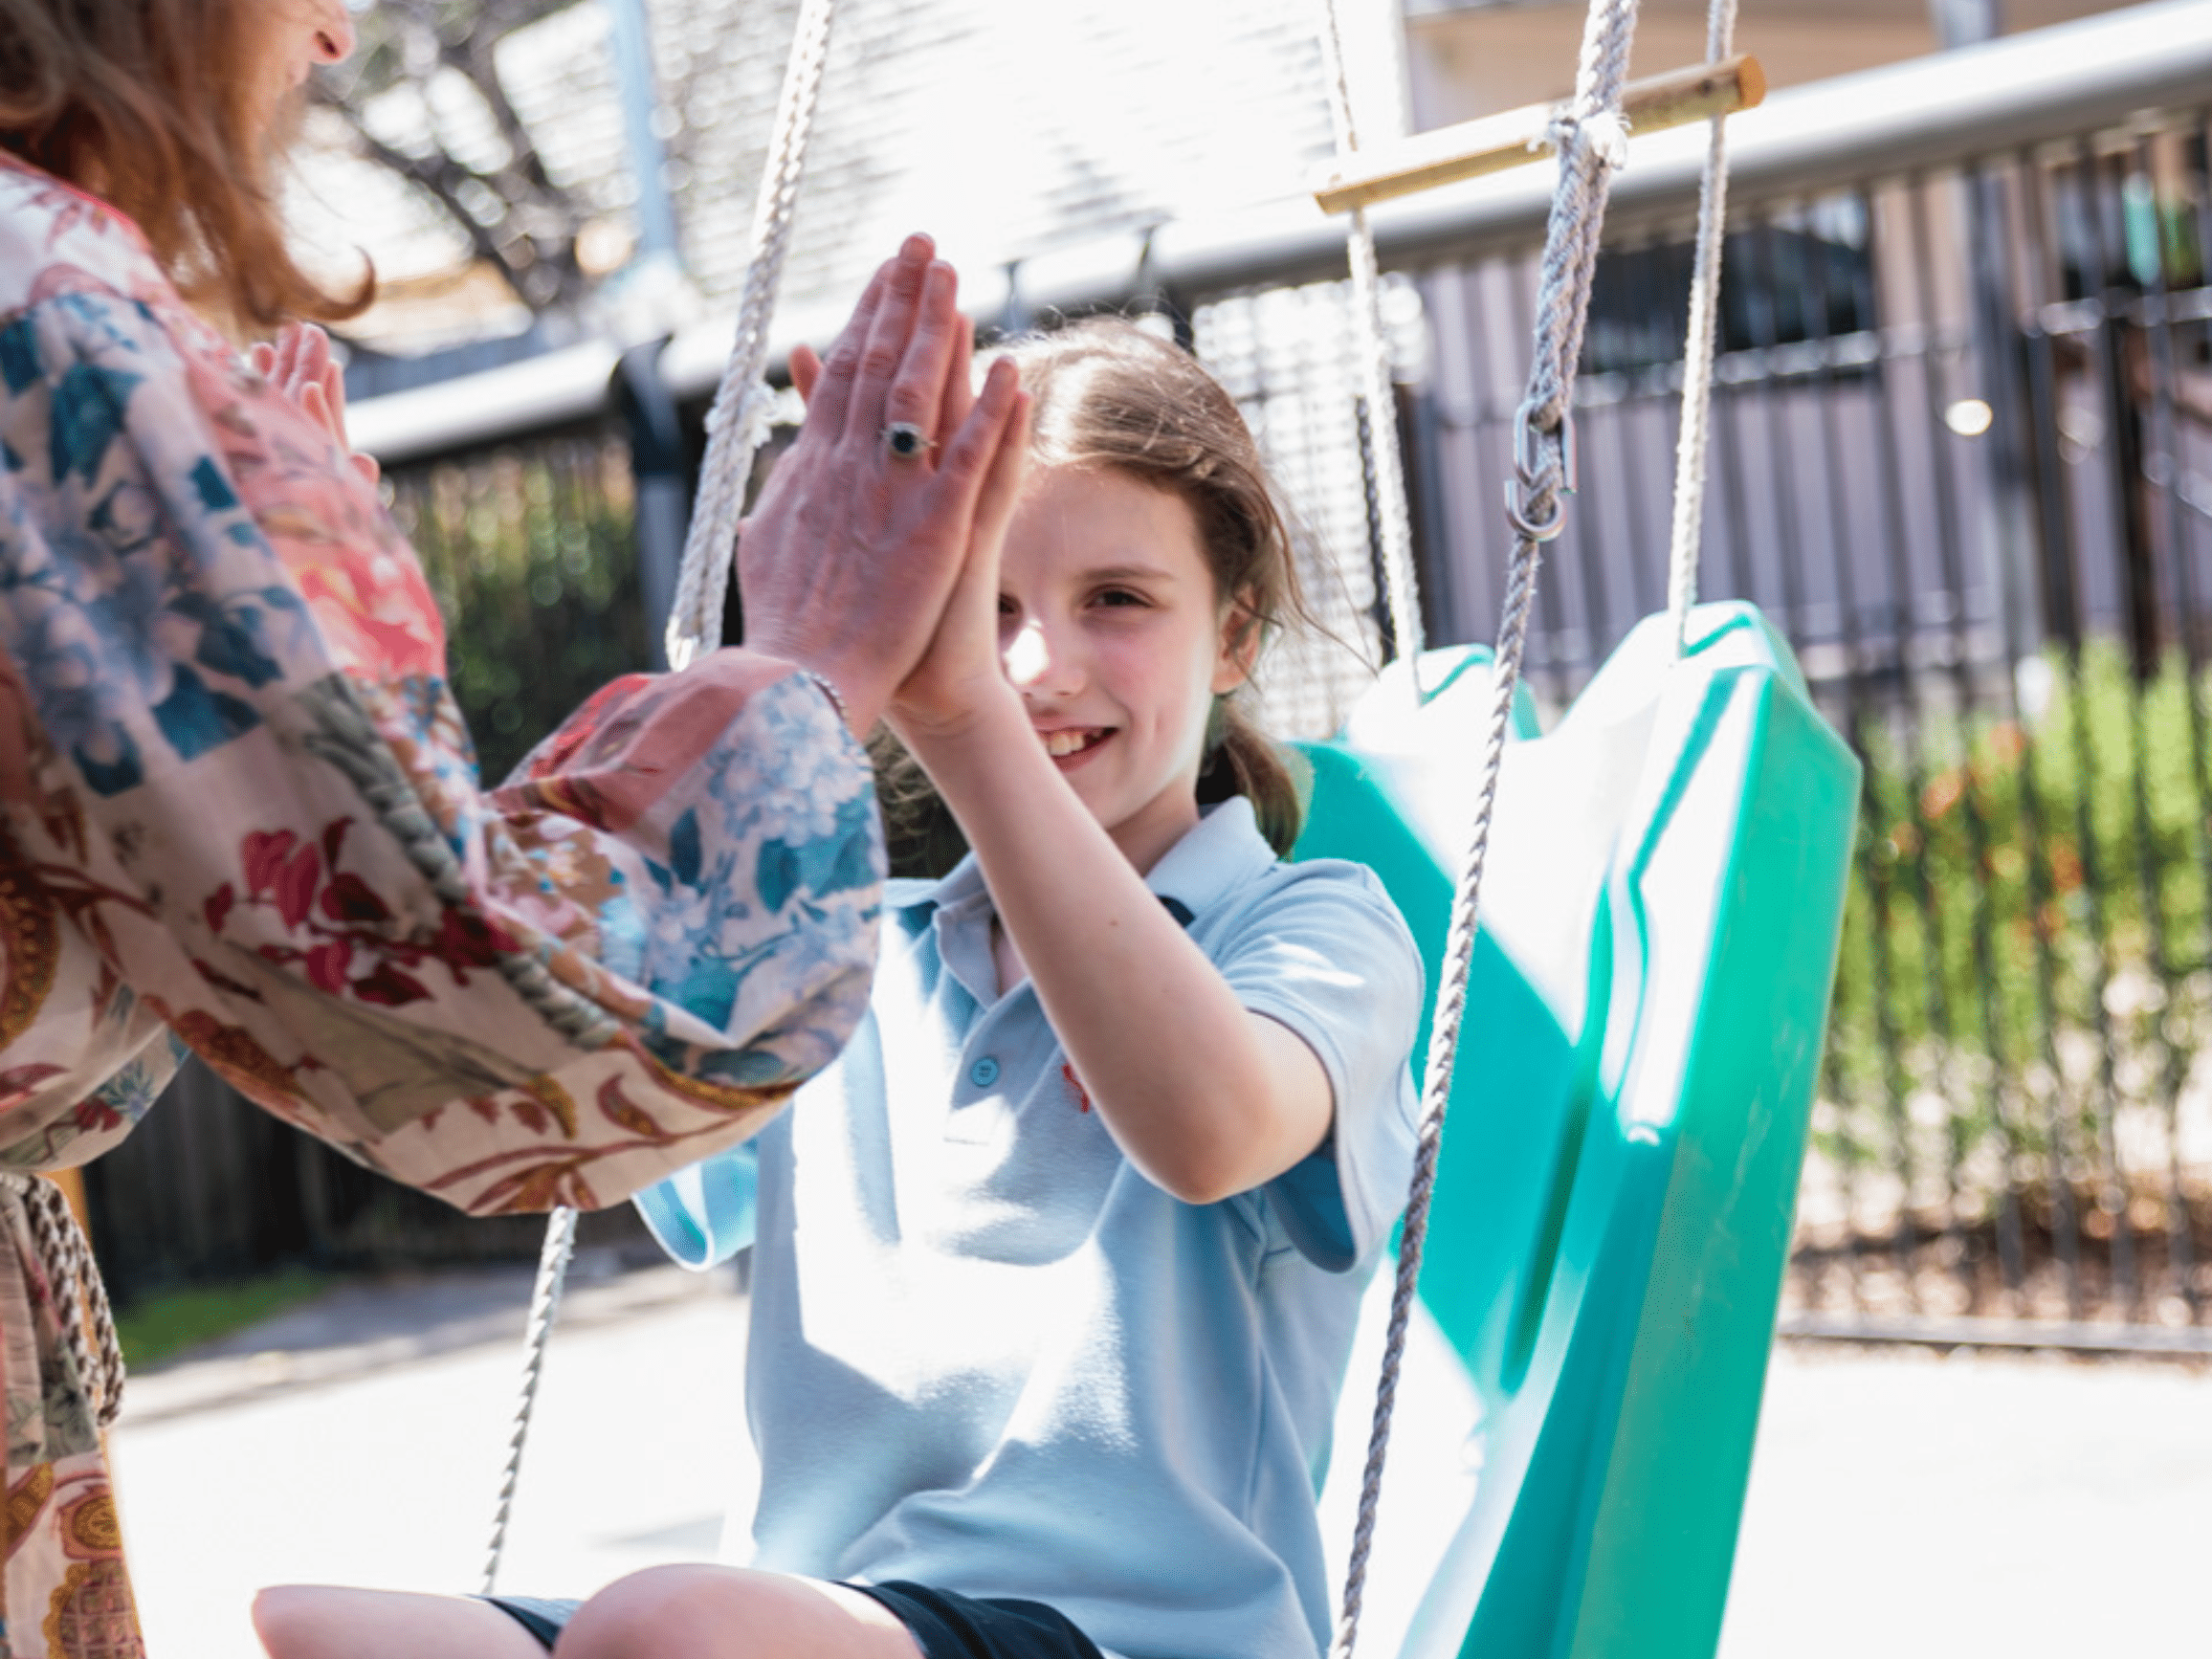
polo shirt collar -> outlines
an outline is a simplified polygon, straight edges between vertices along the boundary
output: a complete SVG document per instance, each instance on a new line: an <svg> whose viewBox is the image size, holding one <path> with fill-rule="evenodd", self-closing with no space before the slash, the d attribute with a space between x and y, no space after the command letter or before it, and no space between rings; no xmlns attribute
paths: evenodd
<svg viewBox="0 0 2212 1659"><path fill-rule="evenodd" d="M1276 854L1258 829L1253 808L1246 797L1238 796L1202 809L1202 819L1159 860L1147 877L1148 889L1193 918L1199 916L1238 887L1275 863ZM977 914L988 918L992 909L979 863L971 852L943 878L917 892L898 908L906 910L936 908L943 922L956 922Z"/></svg>

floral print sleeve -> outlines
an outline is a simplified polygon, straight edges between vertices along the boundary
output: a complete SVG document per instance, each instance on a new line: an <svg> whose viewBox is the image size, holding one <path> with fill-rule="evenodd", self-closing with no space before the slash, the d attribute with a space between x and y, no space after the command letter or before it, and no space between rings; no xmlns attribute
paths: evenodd
<svg viewBox="0 0 2212 1659"><path fill-rule="evenodd" d="M725 651L680 675L628 679L599 695L498 790L484 790L443 675L444 635L418 566L375 499L321 433L180 305L122 227L109 229L104 270L51 262L0 317L0 803L12 853L0 885L8 956L0 1022L0 1162L21 1168L81 1161L125 1131L187 1047L250 1097L388 1173L479 1212L604 1203L745 1135L838 1050L864 1005L882 858L865 761L818 688L784 664Z"/></svg>

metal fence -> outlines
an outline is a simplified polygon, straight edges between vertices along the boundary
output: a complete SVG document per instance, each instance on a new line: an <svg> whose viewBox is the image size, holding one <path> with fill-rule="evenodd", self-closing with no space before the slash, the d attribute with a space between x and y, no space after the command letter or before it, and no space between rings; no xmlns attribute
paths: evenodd
<svg viewBox="0 0 2212 1659"><path fill-rule="evenodd" d="M1878 177L1743 214L1731 243L1704 572L1706 593L1755 599L1795 643L1820 702L1866 763L1867 785L1825 1070L1801 1212L1794 1301L1803 1316L2012 1316L2123 1326L2113 1342L2201 1323L2212 1284L2212 1095L2200 1066L2212 1036L2212 808L2204 726L2212 355L2205 131L2195 119L1897 177ZM1529 657L1536 684L1554 703L1571 697L1635 618L1663 604L1685 246L1665 234L1607 256L1578 409L1584 489L1553 559ZM1472 344L1524 319L1532 276L1523 258L1432 268L1422 280L1437 349L1415 404L1415 468L1441 628L1458 637L1494 609L1505 529L1491 507L1505 462L1515 383Z"/></svg>
<svg viewBox="0 0 2212 1659"><path fill-rule="evenodd" d="M1752 598L1790 635L1821 704L1867 763L1867 791L1788 1305L1796 1328L1978 1339L2023 1328L2082 1345L2212 1347L2212 694L2205 658L2212 646L2212 172L2201 102L2212 64L2202 8L2174 5L2005 44L1963 81L1938 62L1779 97L1739 123L1704 573L1707 595ZM649 661L626 440L610 413L544 433L518 408L506 444L417 458L393 472L394 500L449 610L458 692L494 776L604 676ZM1523 176L1377 213L1395 289L1405 426L1431 638L1486 638L1494 626L1506 534L1496 504L1526 349L1547 182ZM1583 487L1550 562L1528 659L1540 697L1563 704L1636 618L1660 606L1698 143L1641 146L1617 188L1578 400ZM1051 293L1007 284L1007 313L1143 302L1170 310L1247 407L1319 559L1335 549L1336 604L1357 636L1372 596L1335 228L1289 213L1273 226L1163 226L1120 273ZM675 383L695 430L703 386ZM1310 691L1342 661L1290 675Z"/></svg>

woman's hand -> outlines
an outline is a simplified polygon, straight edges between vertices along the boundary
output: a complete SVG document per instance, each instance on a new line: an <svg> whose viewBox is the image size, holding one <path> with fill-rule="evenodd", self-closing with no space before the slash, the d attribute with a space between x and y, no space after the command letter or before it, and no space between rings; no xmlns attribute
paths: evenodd
<svg viewBox="0 0 2212 1659"><path fill-rule="evenodd" d="M920 662L894 693L886 716L902 740L919 755L933 740L963 735L974 727L979 714L995 699L1019 709L1020 699L1004 669L1000 632L1000 559L1007 527L1019 499L1029 456L1030 398L1020 392L1003 440L984 479L974 513L968 553ZM992 375L1011 372L1004 360L992 365Z"/></svg>
<svg viewBox="0 0 2212 1659"><path fill-rule="evenodd" d="M248 358L255 369L329 433L357 472L368 482L375 483L381 475L376 459L352 452L344 425L345 409L343 371L332 358L328 334L315 324L290 323L281 330L275 344L262 343L253 345Z"/></svg>
<svg viewBox="0 0 2212 1659"><path fill-rule="evenodd" d="M855 731L870 728L928 650L975 545L979 510L1011 442L1017 458L1027 438L1014 439L1019 386L1011 366L1000 366L977 396L968 389L970 328L957 311L957 278L918 235L878 272L827 360L803 371L810 407L797 442L777 465L740 542L738 565L747 647L826 675L841 692ZM918 429L928 445L913 455L894 453L887 433L899 425Z"/></svg>

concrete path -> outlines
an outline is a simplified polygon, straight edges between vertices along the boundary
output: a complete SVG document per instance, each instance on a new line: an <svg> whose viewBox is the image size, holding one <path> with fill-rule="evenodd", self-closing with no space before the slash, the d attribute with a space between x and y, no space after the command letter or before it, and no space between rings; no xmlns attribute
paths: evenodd
<svg viewBox="0 0 2212 1659"><path fill-rule="evenodd" d="M1777 1352L1721 1659L2212 1651L2212 1368L1791 1347ZM152 1659L252 1659L250 1595L263 1582L320 1581L445 1590L475 1588L512 1407L527 1273L483 1272L336 1294L210 1354L135 1381L114 1443L125 1523ZM727 1275L697 1279L668 1268L591 1277L589 1263L558 1334L534 1427L501 1586L524 1593L581 1595L639 1565L715 1556L725 1512L743 1512L753 1470L741 1421L744 1303ZM1385 1509L1384 1559L1406 1561L1466 1487L1453 1459L1415 1458ZM1431 1388L1418 1411L1448 1418L1455 1404Z"/></svg>

